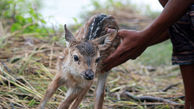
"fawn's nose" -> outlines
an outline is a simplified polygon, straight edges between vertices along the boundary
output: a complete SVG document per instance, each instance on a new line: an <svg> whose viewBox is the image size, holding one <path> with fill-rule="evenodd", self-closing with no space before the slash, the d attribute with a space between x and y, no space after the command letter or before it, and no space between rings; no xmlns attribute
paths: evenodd
<svg viewBox="0 0 194 109"><path fill-rule="evenodd" d="M87 80L92 80L94 77L94 72L90 69L89 69L85 71L84 74L84 78Z"/></svg>

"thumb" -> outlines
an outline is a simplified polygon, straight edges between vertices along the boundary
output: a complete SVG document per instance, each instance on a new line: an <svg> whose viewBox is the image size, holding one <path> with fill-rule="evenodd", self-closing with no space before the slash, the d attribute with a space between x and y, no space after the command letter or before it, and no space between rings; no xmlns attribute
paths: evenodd
<svg viewBox="0 0 194 109"><path fill-rule="evenodd" d="M121 38L122 38L126 37L129 33L129 31L125 29L122 29L118 31L117 36Z"/></svg>

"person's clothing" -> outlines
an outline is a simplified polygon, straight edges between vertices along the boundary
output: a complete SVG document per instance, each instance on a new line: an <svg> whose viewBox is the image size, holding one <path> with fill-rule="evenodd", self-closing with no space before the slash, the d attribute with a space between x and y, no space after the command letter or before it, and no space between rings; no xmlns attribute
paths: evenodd
<svg viewBox="0 0 194 109"><path fill-rule="evenodd" d="M194 4L188 8L188 9L185 15L180 18L176 23L169 28L169 30L171 41L173 45L173 51L172 60L172 64L184 65L193 64L194 64Z"/></svg>

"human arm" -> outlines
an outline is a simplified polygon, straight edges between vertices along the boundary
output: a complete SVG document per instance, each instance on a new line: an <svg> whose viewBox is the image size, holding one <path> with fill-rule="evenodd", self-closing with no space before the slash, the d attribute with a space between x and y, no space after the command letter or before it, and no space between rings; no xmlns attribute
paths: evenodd
<svg viewBox="0 0 194 109"><path fill-rule="evenodd" d="M166 4L163 11L162 12L159 17L156 18L153 23L142 31L142 34L144 34L142 38L148 40L149 40L156 36L161 34L173 24L184 14L187 9L191 4L194 0L186 0L188 1L182 0L169 0Z"/></svg>
<svg viewBox="0 0 194 109"><path fill-rule="evenodd" d="M165 32L164 32L160 35L156 37L154 37L150 43L149 42L148 46L152 46L153 45L164 41L170 38L169 37L168 29L166 29ZM159 0L160 3L164 8L166 4L167 4L168 0Z"/></svg>
<svg viewBox="0 0 194 109"><path fill-rule="evenodd" d="M107 71L113 67L119 65L123 63L129 59L134 59L138 56L149 46L156 43L161 42L161 40L156 40L161 38L157 36L161 36L163 40L167 35L167 29L174 23L184 14L186 10L193 2L193 0L186 0L188 1L182 0L169 0L166 4L163 11L162 12L153 22L153 23L141 31L137 31L123 30L119 31L118 36L119 37L121 37L122 41L122 42L114 53L105 60L104 62L107 66L103 69L106 71Z"/></svg>
<svg viewBox="0 0 194 109"><path fill-rule="evenodd" d="M135 48L130 49L130 51L123 52L121 51L126 48L122 48L122 47L126 45L127 42L128 44L128 38L130 41L130 45L134 46L134 44L138 44L139 43L135 41L140 40L138 39L139 31L124 30L123 28L123 30L119 30L118 35L117 33L118 37L121 37L123 41L122 42L114 53L105 60L104 63L106 65L103 69L103 71L107 71L111 69L113 67L119 65L123 63L129 59L134 59L143 53L144 50L148 47L161 42L166 40L170 38L169 37L168 31L166 31L162 34L156 38L152 39L152 41L151 41L145 45L141 46L138 46ZM123 53L121 53L121 55L120 56L116 54L121 52ZM116 55L116 57L113 56ZM129 52L131 53L128 53ZM112 56L114 57L111 57Z"/></svg>

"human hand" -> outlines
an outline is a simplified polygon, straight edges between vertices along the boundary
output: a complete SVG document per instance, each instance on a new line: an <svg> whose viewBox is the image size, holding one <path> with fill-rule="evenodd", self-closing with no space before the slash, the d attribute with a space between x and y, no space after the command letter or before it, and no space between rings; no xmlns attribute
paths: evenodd
<svg viewBox="0 0 194 109"><path fill-rule="evenodd" d="M103 62L106 66L107 67L103 68L103 71L107 71L114 67L123 63L130 59L134 59L141 55L143 51L147 48L149 42L144 39L146 38L143 38L143 33L138 31L125 30L121 30L117 33L117 37L120 37L122 41L121 40L121 44L118 47L108 58L103 61L105 62Z"/></svg>

